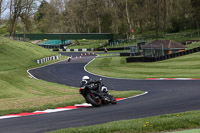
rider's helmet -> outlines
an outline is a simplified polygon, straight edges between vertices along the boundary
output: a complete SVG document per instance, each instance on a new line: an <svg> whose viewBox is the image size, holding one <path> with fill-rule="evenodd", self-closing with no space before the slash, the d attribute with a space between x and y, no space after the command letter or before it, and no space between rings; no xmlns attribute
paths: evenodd
<svg viewBox="0 0 200 133"><path fill-rule="evenodd" d="M89 81L90 78L87 76L83 76L82 79L82 81Z"/></svg>
<svg viewBox="0 0 200 133"><path fill-rule="evenodd" d="M106 86L102 86L101 90L102 92L106 92L107 94L108 90Z"/></svg>

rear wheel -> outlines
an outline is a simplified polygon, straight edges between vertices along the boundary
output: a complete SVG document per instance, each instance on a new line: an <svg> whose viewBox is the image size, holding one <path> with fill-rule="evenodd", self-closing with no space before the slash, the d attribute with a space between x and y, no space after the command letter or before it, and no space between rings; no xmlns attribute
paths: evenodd
<svg viewBox="0 0 200 133"><path fill-rule="evenodd" d="M93 95L95 94L90 93L86 95L86 99L90 104L91 102L92 106L96 107L100 107L102 104L102 103L101 99L97 96Z"/></svg>

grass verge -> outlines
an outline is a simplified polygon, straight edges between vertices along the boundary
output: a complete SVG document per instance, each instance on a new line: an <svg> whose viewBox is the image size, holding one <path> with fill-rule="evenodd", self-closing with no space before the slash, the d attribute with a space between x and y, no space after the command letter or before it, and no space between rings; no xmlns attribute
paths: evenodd
<svg viewBox="0 0 200 133"><path fill-rule="evenodd" d="M197 43L194 43L186 45L187 49L187 50L192 49L198 47L200 47L200 42L195 42Z"/></svg>
<svg viewBox="0 0 200 133"><path fill-rule="evenodd" d="M138 133L157 132L164 132L177 130L181 130L195 128L199 128L200 126L200 111L190 111L192 112L188 112L180 113L163 115L151 117L137 119L125 120L118 121L102 124L91 126L85 126L77 128L73 128L63 129L51 132L50 133L98 133Z"/></svg>
<svg viewBox="0 0 200 133"><path fill-rule="evenodd" d="M200 61L199 63L200 57L200 52L196 53L171 59L152 63L126 63L126 57L115 57L97 58L86 67L87 70L91 72L96 74L110 77L121 78L137 79L156 78L200 78Z"/></svg>
<svg viewBox="0 0 200 133"><path fill-rule="evenodd" d="M165 38L161 38L164 39L173 40L179 42L184 42L188 40L199 40L200 38L198 35L198 33L196 29L189 29L187 30L181 31L177 33L175 33L167 34Z"/></svg>
<svg viewBox="0 0 200 133"><path fill-rule="evenodd" d="M108 40L78 40L79 44L75 44L77 43L74 39L73 42L74 44L73 45L69 45L68 48L71 49L75 49L90 48L99 48L99 47L104 45L107 41Z"/></svg>
<svg viewBox="0 0 200 133"><path fill-rule="evenodd" d="M27 73L27 69L38 67L55 62L51 61L40 65L38 65L35 60L54 55L58 55L58 53L52 52L39 46L35 45L25 42L14 41L6 38L0 38L3 43L0 44L0 75L0 115L3 115L13 113L18 113L27 111L38 110L65 103L68 99L73 98L74 101L69 102L76 102L82 100L77 94L74 88L56 84L43 81L39 80L30 79ZM63 56L61 60L65 59Z"/></svg>
<svg viewBox="0 0 200 133"><path fill-rule="evenodd" d="M120 53L112 53L100 54L96 53L98 54L98 57L102 57L111 56L117 56L118 55L119 57Z"/></svg>
<svg viewBox="0 0 200 133"><path fill-rule="evenodd" d="M183 130L171 132L166 132L169 133L200 133L200 128L198 129L193 129Z"/></svg>

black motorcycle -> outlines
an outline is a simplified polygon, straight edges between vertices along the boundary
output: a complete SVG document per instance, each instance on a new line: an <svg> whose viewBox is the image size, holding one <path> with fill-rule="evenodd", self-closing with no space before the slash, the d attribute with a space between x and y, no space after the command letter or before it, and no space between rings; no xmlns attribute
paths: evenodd
<svg viewBox="0 0 200 133"><path fill-rule="evenodd" d="M81 85L79 91L80 94L85 98L86 102L92 104L92 106L97 107L99 107L104 104L109 104L109 103L113 104L117 104L117 102L115 98L107 92L107 87L106 87L102 84L102 80L101 79L97 81L91 81L88 83L85 81L81 81Z"/></svg>

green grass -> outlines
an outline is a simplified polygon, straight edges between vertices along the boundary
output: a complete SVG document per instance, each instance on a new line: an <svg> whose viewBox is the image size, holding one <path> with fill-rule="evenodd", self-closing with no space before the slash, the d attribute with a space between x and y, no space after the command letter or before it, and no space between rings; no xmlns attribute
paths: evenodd
<svg viewBox="0 0 200 133"><path fill-rule="evenodd" d="M121 55L118 53L108 53L104 54L98 54L99 57L112 56Z"/></svg>
<svg viewBox="0 0 200 133"><path fill-rule="evenodd" d="M172 40L179 42L184 42L188 40L200 40L200 36L198 36L198 34L197 29L188 29L175 33L166 33L164 37L164 33L162 32L158 32L158 33L159 38L157 39ZM150 40L154 40L156 39L155 32L156 31L148 31L143 34L146 41L148 39ZM139 34L135 35L139 38L143 38L141 34Z"/></svg>
<svg viewBox="0 0 200 133"><path fill-rule="evenodd" d="M49 108L54 108L62 106L73 105L76 103L80 103L85 102L81 95L78 92L78 88L75 88L67 86L40 80L36 80L29 77L26 71L29 69L45 65L49 63L53 63L53 61L39 65L36 62L37 59L54 55L58 55L58 53L52 52L39 46L35 45L25 42L14 41L4 38L0 38L1 42L0 43L0 92L0 115L4 115L12 113L28 112L36 110L43 110ZM127 96L128 97L133 94L137 94L142 92L130 91L120 93L115 91L111 91L115 97ZM62 59L66 59L66 57L62 57Z"/></svg>
<svg viewBox="0 0 200 133"><path fill-rule="evenodd" d="M100 43L103 45L108 41L104 40L101 40L103 41L97 40L78 40L80 44L81 45L76 44L76 41L73 41L74 44L67 47L70 49L75 49L90 48L99 48L101 46Z"/></svg>
<svg viewBox="0 0 200 133"><path fill-rule="evenodd" d="M168 39L173 40L179 42L184 42L188 40L200 40L200 37L198 37L198 33L196 29L188 29L188 30L177 32L179 33L175 33L167 34L165 38L162 39Z"/></svg>
<svg viewBox="0 0 200 133"><path fill-rule="evenodd" d="M126 63L126 57L116 57L98 58L96 59L92 62L86 67L87 70L93 73L110 77L121 78L137 79L156 78L200 78L200 52L198 52L193 54L189 55L162 61L151 63Z"/></svg>
<svg viewBox="0 0 200 133"><path fill-rule="evenodd" d="M17 113L21 112L28 111L50 107L52 105L56 105L66 103L67 99L74 98L74 100L69 102L68 104L77 102L82 100L77 93L77 90L74 88L47 82L39 80L30 79L27 73L27 69L43 66L36 63L36 59L39 59L53 55L58 55L58 53L54 53L49 51L45 49L29 43L14 41L4 38L0 38L2 43L0 45L0 76L0 115L4 115L10 113ZM48 64L44 63L43 65ZM52 63L52 61L48 63Z"/></svg>
<svg viewBox="0 0 200 133"><path fill-rule="evenodd" d="M63 129L51 132L52 133L100 133L141 133L154 132L152 133L159 132L164 132L177 130L181 130L195 128L199 128L200 126L200 111L193 111L189 112L179 113L173 114L163 115L152 117L142 118L138 119L124 120L112 122L91 126L86 126L75 128L73 128Z"/></svg>
<svg viewBox="0 0 200 133"><path fill-rule="evenodd" d="M131 97L136 95L144 93L141 91L121 91L109 90L109 94L110 93L116 98L124 98Z"/></svg>
<svg viewBox="0 0 200 133"><path fill-rule="evenodd" d="M76 41L73 41L74 44L67 47L70 49L75 49L90 48L98 48L103 45L107 44L107 40L78 40L80 43L80 45L76 44ZM112 48L125 47L129 46L136 45L136 43L137 42L133 41L129 43L127 42L120 43L117 45L110 45L104 47L108 48ZM101 43L102 45L99 44Z"/></svg>
<svg viewBox="0 0 200 133"><path fill-rule="evenodd" d="M127 47L131 46L136 45L136 40L131 40L130 42L126 41L113 45L109 45L105 47L107 48L114 48L123 47Z"/></svg>
<svg viewBox="0 0 200 133"><path fill-rule="evenodd" d="M198 47L200 47L200 42L195 42L197 43L194 43L186 45L188 51L189 48L190 49Z"/></svg>
<svg viewBox="0 0 200 133"><path fill-rule="evenodd" d="M183 130L171 132L166 132L169 133L200 133L200 128L198 129L193 129Z"/></svg>

